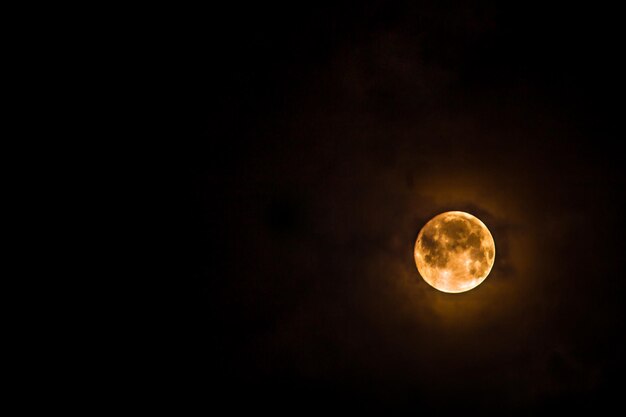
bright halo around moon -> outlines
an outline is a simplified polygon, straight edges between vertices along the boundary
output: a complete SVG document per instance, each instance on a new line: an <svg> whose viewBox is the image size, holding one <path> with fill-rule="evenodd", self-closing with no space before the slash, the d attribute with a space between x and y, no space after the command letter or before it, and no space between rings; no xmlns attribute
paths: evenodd
<svg viewBox="0 0 626 417"><path fill-rule="evenodd" d="M490 272L494 264L495 256L495 244L492 236L485 224L477 218L469 213L458 211L449 211L438 215L433 218L423 227L418 235L414 249L414 257L418 271L425 281L434 288L447 293L458 293L471 290L483 282Z"/></svg>

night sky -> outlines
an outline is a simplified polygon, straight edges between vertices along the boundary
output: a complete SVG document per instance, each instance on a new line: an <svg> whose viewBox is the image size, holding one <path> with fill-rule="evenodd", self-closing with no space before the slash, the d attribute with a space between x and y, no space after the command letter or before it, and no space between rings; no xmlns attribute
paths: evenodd
<svg viewBox="0 0 626 417"><path fill-rule="evenodd" d="M623 17L609 7L501 2L366 2L282 6L236 4L192 11L174 20L169 46L176 71L181 130L171 140L183 145L184 152L179 247L185 256L170 279L175 289L163 303L180 306L168 322L175 331L168 359L186 400L208 411L222 405L234 410L285 414L384 411L422 414L534 415L577 410L595 412L621 402L626 373L624 241L624 156L617 143L623 139ZM447 294L433 289L418 275L412 249L421 227L438 212L464 210L483 220L497 243L494 269L483 284L464 294Z"/></svg>

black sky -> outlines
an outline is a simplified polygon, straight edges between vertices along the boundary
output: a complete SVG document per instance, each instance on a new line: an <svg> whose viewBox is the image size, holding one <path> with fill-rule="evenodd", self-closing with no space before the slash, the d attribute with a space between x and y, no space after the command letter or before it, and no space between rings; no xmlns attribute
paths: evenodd
<svg viewBox="0 0 626 417"><path fill-rule="evenodd" d="M170 358L188 400L210 409L215 406L289 413L387 410L426 414L460 411L502 415L531 415L582 409L593 411L618 402L625 375L623 236L624 186L623 157L618 145L623 136L623 68L620 64L623 19L610 6L503 2L376 2L282 5L231 5L190 12L172 21L167 47L172 52L180 97L181 129L174 141L184 144L186 178L181 247L186 257L171 281L177 289L166 302L183 305L170 323L176 330L176 347ZM483 284L466 294L438 293L420 278L411 255L418 230L433 216L447 210L465 210L479 217L491 229L497 248L494 270Z"/></svg>

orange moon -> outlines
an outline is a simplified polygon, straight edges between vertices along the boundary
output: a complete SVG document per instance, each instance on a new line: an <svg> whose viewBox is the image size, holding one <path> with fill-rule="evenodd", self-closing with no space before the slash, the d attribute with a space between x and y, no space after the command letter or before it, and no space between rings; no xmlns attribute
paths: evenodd
<svg viewBox="0 0 626 417"><path fill-rule="evenodd" d="M419 232L414 249L414 256L417 268L420 274L427 283L436 289L448 293L459 293L471 290L483 282L489 274L494 264L495 258L495 244L491 233L483 222L471 214L460 211L448 211L440 214L431 219Z"/></svg>

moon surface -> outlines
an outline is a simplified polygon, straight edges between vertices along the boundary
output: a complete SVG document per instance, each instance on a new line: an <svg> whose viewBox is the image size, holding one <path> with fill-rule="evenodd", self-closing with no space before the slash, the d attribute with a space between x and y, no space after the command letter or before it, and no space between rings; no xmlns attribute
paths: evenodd
<svg viewBox="0 0 626 417"><path fill-rule="evenodd" d="M434 288L447 293L458 293L471 290L483 282L491 271L495 260L495 244L492 236L485 224L473 215L460 211L448 211L440 214L431 219L419 232L414 249L414 257L418 271L425 281Z"/></svg>

